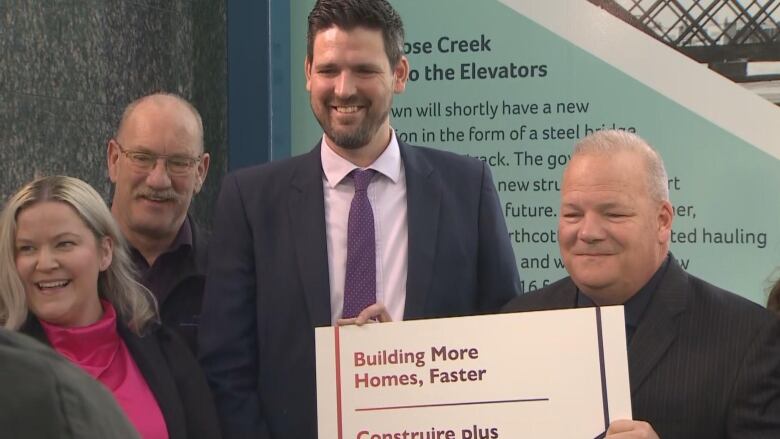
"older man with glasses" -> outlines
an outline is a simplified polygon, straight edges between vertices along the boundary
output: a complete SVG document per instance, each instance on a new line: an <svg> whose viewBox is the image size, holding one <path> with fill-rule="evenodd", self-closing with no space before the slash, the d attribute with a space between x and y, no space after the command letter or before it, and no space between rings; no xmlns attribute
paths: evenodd
<svg viewBox="0 0 780 439"><path fill-rule="evenodd" d="M209 165L209 154L204 152L202 120L197 110L186 100L173 94L155 93L136 100L126 107L114 138L109 141L107 150L109 177L115 186L111 211L131 247L134 262L142 276L142 283L154 293L158 300L162 321L180 333L196 354L197 327L199 321L205 276L207 237L187 214L193 196L199 192L206 177Z"/></svg>

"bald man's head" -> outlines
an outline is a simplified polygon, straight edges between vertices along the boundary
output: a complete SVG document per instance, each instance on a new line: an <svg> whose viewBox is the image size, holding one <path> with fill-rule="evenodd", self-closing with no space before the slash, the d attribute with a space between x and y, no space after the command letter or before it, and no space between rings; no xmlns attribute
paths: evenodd
<svg viewBox="0 0 780 439"><path fill-rule="evenodd" d="M189 130L191 130L191 135L197 139L200 154L203 152L203 125L201 116L195 107L189 102L178 95L171 93L159 92L139 98L127 105L123 113L116 133L115 138L120 138L123 130L128 123L136 109L148 106L154 106L161 109L166 107L169 111L180 112L183 120ZM187 113L191 119L187 121Z"/></svg>
<svg viewBox="0 0 780 439"><path fill-rule="evenodd" d="M200 191L208 170L209 154L204 153L202 121L196 109L184 99L173 94L157 93L139 99L128 105L123 114L115 138L110 141L108 147L108 159L109 175L115 185L112 212L124 234L131 244L143 253L142 247L167 247L175 238L184 221L193 196ZM155 259L156 255L143 254L149 259Z"/></svg>

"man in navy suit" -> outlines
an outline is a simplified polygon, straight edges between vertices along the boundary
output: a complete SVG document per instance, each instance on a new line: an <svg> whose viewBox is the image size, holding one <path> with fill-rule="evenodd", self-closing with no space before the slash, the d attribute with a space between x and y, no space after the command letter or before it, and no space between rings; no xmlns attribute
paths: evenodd
<svg viewBox="0 0 780 439"><path fill-rule="evenodd" d="M403 144L397 139L388 119L394 93L404 92L410 67L403 53L403 27L399 16L385 0L320 0L309 15L308 47L305 68L312 109L325 135L308 154L231 173L224 179L218 204L211 249L200 341L202 363L215 393L225 438L258 437L310 439L317 438L314 327L335 324L345 313L351 255L350 206L356 194L357 172L370 169L367 196L373 213L372 260L358 275L372 273L369 315L384 309L393 320L457 316L496 311L519 292L519 278L499 200L487 165L477 160L437 150Z"/></svg>
<svg viewBox="0 0 780 439"><path fill-rule="evenodd" d="M520 296L508 304L505 311L532 311L622 304L624 308L633 420L616 420L609 425L607 437L622 438L707 439L780 438L780 321L766 309L686 273L669 252L673 213L669 199L667 174L660 156L638 136L620 131L604 131L586 137L578 143L563 176L559 222L559 247L564 264L570 276L537 291Z"/></svg>

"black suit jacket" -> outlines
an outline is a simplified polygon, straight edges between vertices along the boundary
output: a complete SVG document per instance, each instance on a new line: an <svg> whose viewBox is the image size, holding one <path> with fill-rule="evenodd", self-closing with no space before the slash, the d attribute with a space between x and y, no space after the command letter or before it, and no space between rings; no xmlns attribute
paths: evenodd
<svg viewBox="0 0 780 439"><path fill-rule="evenodd" d="M131 332L121 321L117 320L117 329L156 400L165 420L170 439L218 439L220 435L216 411L210 391L202 371L189 349L180 338L169 329L164 327L156 327L142 337ZM50 344L40 323L31 314L21 331L28 334L46 344Z"/></svg>
<svg viewBox="0 0 780 439"><path fill-rule="evenodd" d="M716 287L688 274L672 259L670 265L647 309L628 347L628 358L633 417L650 423L662 439L780 438L780 323L775 316L752 302ZM503 311L509 312L575 308L576 288L571 278L567 277L542 289L519 297L508 304Z"/></svg>
<svg viewBox="0 0 780 439"><path fill-rule="evenodd" d="M222 183L209 255L209 266L200 339L201 360L213 389L225 437L261 437L305 439L317 438L314 327L331 325L330 294L321 158L319 146L308 154L243 170L228 175ZM400 150L406 174L408 217L408 272L404 319L466 315L496 311L519 292L519 280L506 226L488 167L479 161L442 151L400 144Z"/></svg>

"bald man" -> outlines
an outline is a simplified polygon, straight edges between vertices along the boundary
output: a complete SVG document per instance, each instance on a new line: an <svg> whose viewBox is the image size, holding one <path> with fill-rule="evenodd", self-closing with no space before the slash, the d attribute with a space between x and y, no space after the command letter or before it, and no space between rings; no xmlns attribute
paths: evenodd
<svg viewBox="0 0 780 439"><path fill-rule="evenodd" d="M206 268L207 236L187 214L194 195L200 191L205 180L209 165L209 154L204 152L202 120L198 112L189 102L174 94L157 93L140 98L129 104L123 114L116 135L108 143L107 151L109 176L115 187L111 210L131 248L131 253L135 264L142 276L142 282L157 298L163 323L178 331L195 353Z"/></svg>
<svg viewBox="0 0 780 439"><path fill-rule="evenodd" d="M669 199L667 174L661 156L638 136L621 131L599 131L579 141L563 176L558 230L560 253L569 276L542 289L520 296L508 304L504 311L526 311L616 305L624 305L633 420L614 420L606 429L607 438L703 439L780 438L780 320L762 307L686 273L669 252L674 211Z"/></svg>

